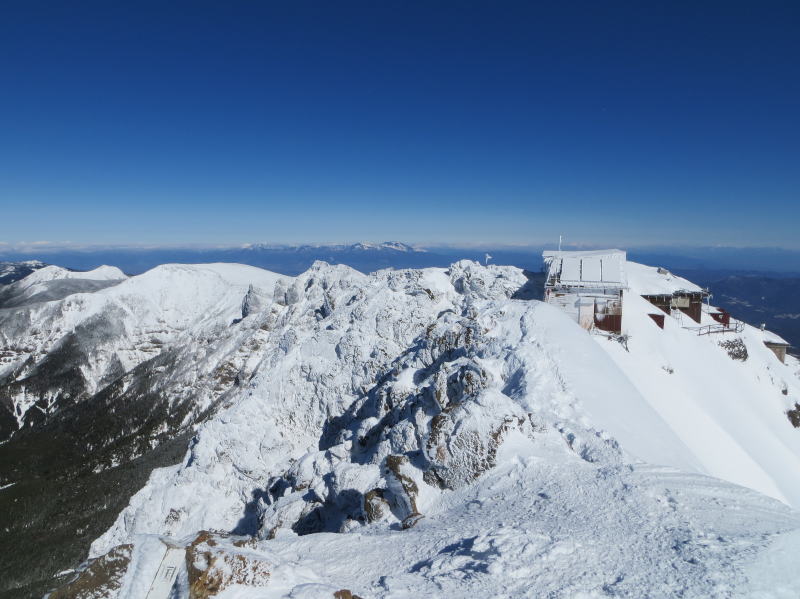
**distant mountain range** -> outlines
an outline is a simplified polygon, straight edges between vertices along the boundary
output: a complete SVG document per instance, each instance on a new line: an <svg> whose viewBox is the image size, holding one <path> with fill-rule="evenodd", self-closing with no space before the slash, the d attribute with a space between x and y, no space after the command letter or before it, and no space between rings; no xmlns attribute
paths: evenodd
<svg viewBox="0 0 800 599"><path fill-rule="evenodd" d="M103 248L30 250L26 253L14 252L0 253L0 259L17 259L25 262L0 262L0 284L10 283L49 263L77 270L90 270L106 264L114 265L129 275L136 275L162 264L173 263L193 264L223 262L246 264L290 276L295 276L309 269L317 259L332 264L344 264L364 273L389 268L445 267L462 258L484 263L488 254L491 264L515 266L536 273L541 271L541 247L419 247L395 241L379 243L278 245L274 244L250 244L233 247L211 248ZM628 259L644 263L660 265L710 288L717 303L739 317L754 323L763 323L796 346L800 348L800 252L773 248L639 248L628 251ZM62 283L65 288L72 283Z"/></svg>
<svg viewBox="0 0 800 599"><path fill-rule="evenodd" d="M193 263L236 262L260 267L291 276L304 272L318 259L334 264L346 264L365 273L388 267L399 268L422 268L430 266L446 266L459 259L468 259L484 262L487 254L491 255L490 262L499 265L509 265L533 271L541 270L541 251L554 247L534 244L527 246L413 246L400 242L390 241L378 243L281 245L260 243L221 247L153 247L51 246L7 247L0 251L0 260L15 262L34 260L78 270L90 270L105 264L116 266L129 275L136 275L164 263ZM732 272L770 273L773 277L800 276L800 251L775 248L650 247L646 248L628 248L628 259L649 264L658 264L674 271L725 271L725 277ZM564 249L592 249L566 245Z"/></svg>

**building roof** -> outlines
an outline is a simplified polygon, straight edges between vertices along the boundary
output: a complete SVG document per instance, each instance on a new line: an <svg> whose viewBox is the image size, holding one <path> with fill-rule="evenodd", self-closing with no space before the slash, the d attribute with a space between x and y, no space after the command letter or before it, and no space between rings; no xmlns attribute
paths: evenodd
<svg viewBox="0 0 800 599"><path fill-rule="evenodd" d="M621 250L613 249L609 250L577 251L543 251L543 258L548 267L547 285L556 286L581 287L602 287L623 288L627 286L625 273L626 253Z"/></svg>
<svg viewBox="0 0 800 599"><path fill-rule="evenodd" d="M765 343L776 345L784 345L788 347L792 347L790 343L778 335L771 331L764 329L766 330L762 330L762 337Z"/></svg>
<svg viewBox="0 0 800 599"><path fill-rule="evenodd" d="M630 290L640 295L670 295L683 293L694 293L703 292L702 288L684 278L677 276L662 268L648 266L632 262L627 262L626 271Z"/></svg>

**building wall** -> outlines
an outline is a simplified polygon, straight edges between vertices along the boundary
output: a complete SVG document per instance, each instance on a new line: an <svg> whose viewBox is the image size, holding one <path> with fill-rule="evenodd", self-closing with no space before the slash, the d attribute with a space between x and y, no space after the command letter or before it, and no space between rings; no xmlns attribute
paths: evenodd
<svg viewBox="0 0 800 599"><path fill-rule="evenodd" d="M681 311L686 314L696 322L701 324L702 310L702 299L690 298L690 303L688 308L680 308Z"/></svg>
<svg viewBox="0 0 800 599"><path fill-rule="evenodd" d="M558 307L567 314L584 329L589 330L595 327L610 332L621 332L622 296L620 290L610 290L600 289L586 290L562 289L558 290L547 288L545 294L545 301Z"/></svg>
<svg viewBox="0 0 800 599"><path fill-rule="evenodd" d="M667 314L671 314L671 305L672 295L645 295L644 298Z"/></svg>
<svg viewBox="0 0 800 599"><path fill-rule="evenodd" d="M671 314L672 309L677 309L686 314L696 322L701 324L703 299L703 294L699 293L694 293L690 294L658 295L646 295L642 296L667 314Z"/></svg>
<svg viewBox="0 0 800 599"><path fill-rule="evenodd" d="M775 353L776 357L784 364L787 351L787 345L765 342L765 345Z"/></svg>

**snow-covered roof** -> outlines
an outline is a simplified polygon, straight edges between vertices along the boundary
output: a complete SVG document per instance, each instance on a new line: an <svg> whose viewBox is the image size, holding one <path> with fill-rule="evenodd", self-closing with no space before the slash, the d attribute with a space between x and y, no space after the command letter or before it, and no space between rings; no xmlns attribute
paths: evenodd
<svg viewBox="0 0 800 599"><path fill-rule="evenodd" d="M790 346L789 342L784 339L778 335L771 331L765 329L761 331L763 340L766 343Z"/></svg>
<svg viewBox="0 0 800 599"><path fill-rule="evenodd" d="M548 285L555 285L581 287L626 287L625 265L626 261L626 251L613 249L609 250L577 251L543 251L543 259L548 265Z"/></svg>
<svg viewBox="0 0 800 599"><path fill-rule="evenodd" d="M673 274L664 269L644 265L628 261L626 270L630 290L640 295L670 295L680 292L703 292L702 288L686 279Z"/></svg>

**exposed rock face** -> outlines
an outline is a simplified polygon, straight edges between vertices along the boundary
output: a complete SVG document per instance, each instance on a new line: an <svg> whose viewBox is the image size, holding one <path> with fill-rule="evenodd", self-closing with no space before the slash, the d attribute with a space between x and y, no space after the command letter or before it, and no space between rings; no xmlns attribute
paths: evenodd
<svg viewBox="0 0 800 599"><path fill-rule="evenodd" d="M456 309L437 309L432 320L414 325L419 334L409 342L410 349L373 373L372 380L361 378L356 399L341 415L329 419L321 431L320 451L309 453L268 485L269 494L261 508L261 537L272 538L281 527L290 527L299 534L346 528L353 522L396 522L405 529L415 525L422 516L418 503L419 485L427 484L450 489L465 485L494 465L496 452L507 431L513 428L528 436L533 434L532 420L496 388L502 382L486 368L482 355L486 340L473 303L484 297L509 297L525 282L523 277L487 277L488 272L460 263L449 269L447 283L458 292L443 301L442 284L411 278L412 272L392 274L389 283L422 302ZM322 305L316 316L323 322L339 311L342 304L355 306L354 313L370 308L358 304L373 301L363 290L349 291L350 299L343 302L330 284L323 282ZM336 349L343 358L351 351L342 339ZM392 317L402 322L405 318L402 313Z"/></svg>
<svg viewBox="0 0 800 599"><path fill-rule="evenodd" d="M800 404L795 403L794 409L788 411L787 415L792 425L796 428L800 428Z"/></svg>
<svg viewBox="0 0 800 599"><path fill-rule="evenodd" d="M250 285L246 294L242 302L242 319L261 311L270 303L266 292L259 289L252 285Z"/></svg>
<svg viewBox="0 0 800 599"><path fill-rule="evenodd" d="M251 587L263 587L269 583L271 567L264 559L247 551L247 542L220 543L222 537L203 530L188 546L186 552L186 560L189 588L189 599L207 599L215 596L232 585L245 585Z"/></svg>
<svg viewBox="0 0 800 599"><path fill-rule="evenodd" d="M80 572L74 579L55 590L50 594L48 599L113 599L121 587L123 578L130 562L133 544L126 544L115 547L106 554L90 561L87 567Z"/></svg>
<svg viewBox="0 0 800 599"><path fill-rule="evenodd" d="M388 513L389 507L388 503L384 498L384 493L383 489L374 489L366 493L364 500L364 510L367 522L375 522L384 518Z"/></svg>
<svg viewBox="0 0 800 599"><path fill-rule="evenodd" d="M412 477L413 476L407 456L390 455L386 457L385 465L386 467L386 477L389 485L389 489L392 493L399 508L405 517L418 514L417 504L416 499L419 492L417 484Z"/></svg>

